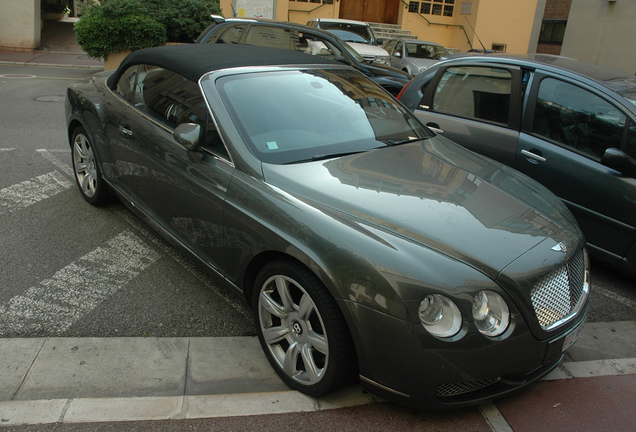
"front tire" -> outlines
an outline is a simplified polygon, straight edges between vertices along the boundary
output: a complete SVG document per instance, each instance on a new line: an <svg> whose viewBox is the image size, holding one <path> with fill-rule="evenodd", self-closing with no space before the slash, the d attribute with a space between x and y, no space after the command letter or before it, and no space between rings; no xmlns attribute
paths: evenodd
<svg viewBox="0 0 636 432"><path fill-rule="evenodd" d="M266 265L259 273L256 279L253 294L253 313L260 343L270 363L282 380L293 389L314 397L329 393L351 383L355 377L356 368L355 349L344 319L334 299L317 277L302 265L292 260L281 260Z"/></svg>
<svg viewBox="0 0 636 432"><path fill-rule="evenodd" d="M84 199L92 205L98 206L105 204L110 201L111 197L110 192L105 182L102 177L100 168L95 153L93 146L84 128L80 126L74 130L72 138L72 161L76 182L81 193Z"/></svg>

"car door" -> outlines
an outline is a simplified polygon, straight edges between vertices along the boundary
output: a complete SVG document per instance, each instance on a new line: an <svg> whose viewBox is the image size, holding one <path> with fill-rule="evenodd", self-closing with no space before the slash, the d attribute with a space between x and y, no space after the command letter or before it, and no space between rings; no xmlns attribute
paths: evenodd
<svg viewBox="0 0 636 432"><path fill-rule="evenodd" d="M591 248L602 253L607 259L616 261L625 255L636 239L636 180L603 165L600 160L608 147L630 151L629 142L633 141L634 130L628 127L632 121L620 107L606 96L574 81L538 73L534 77L529 99L530 103L520 139L514 167L542 183L563 200L572 211L584 233Z"/></svg>
<svg viewBox="0 0 636 432"><path fill-rule="evenodd" d="M173 72L157 67L148 66L139 77L140 91L137 103L123 114L120 120L122 128L126 130L126 143L118 147L116 157L119 162L122 181L128 186L134 205L174 238L189 248L220 272L223 267L223 214L225 195L234 167L212 121L203 97L197 84ZM180 123L198 123L205 129L205 146L202 151L188 151L173 139L174 128Z"/></svg>
<svg viewBox="0 0 636 432"><path fill-rule="evenodd" d="M519 136L521 103L522 98L521 73L520 68L499 66L500 65L452 65L440 68L423 91L423 97L414 114L427 125L441 131L444 136L471 150L511 166L514 162Z"/></svg>
<svg viewBox="0 0 636 432"><path fill-rule="evenodd" d="M400 69L405 69L404 54L404 45L402 41L397 41L395 45L389 53L390 57L391 66Z"/></svg>

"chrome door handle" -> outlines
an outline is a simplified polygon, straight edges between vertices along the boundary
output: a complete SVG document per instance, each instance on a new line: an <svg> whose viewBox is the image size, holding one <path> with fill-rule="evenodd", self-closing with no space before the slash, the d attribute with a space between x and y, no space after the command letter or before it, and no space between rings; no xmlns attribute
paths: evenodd
<svg viewBox="0 0 636 432"><path fill-rule="evenodd" d="M120 130L121 134L127 137L131 137L133 134L132 130L125 128L127 127L120 126Z"/></svg>
<svg viewBox="0 0 636 432"><path fill-rule="evenodd" d="M547 162L547 159L530 151L526 150L521 150L521 154L527 157L542 163Z"/></svg>

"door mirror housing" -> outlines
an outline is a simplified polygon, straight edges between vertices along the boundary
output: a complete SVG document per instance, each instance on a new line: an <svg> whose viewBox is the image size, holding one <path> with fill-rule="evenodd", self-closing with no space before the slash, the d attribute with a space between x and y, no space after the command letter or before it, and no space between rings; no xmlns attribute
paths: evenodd
<svg viewBox="0 0 636 432"><path fill-rule="evenodd" d="M174 131L173 134L174 139L188 151L195 151L202 146L202 134L203 128L199 124L193 123L182 123L177 126Z"/></svg>
<svg viewBox="0 0 636 432"><path fill-rule="evenodd" d="M626 176L633 176L636 171L636 165L632 158L622 151L616 148L607 148L601 159L601 163L605 166L617 171Z"/></svg>

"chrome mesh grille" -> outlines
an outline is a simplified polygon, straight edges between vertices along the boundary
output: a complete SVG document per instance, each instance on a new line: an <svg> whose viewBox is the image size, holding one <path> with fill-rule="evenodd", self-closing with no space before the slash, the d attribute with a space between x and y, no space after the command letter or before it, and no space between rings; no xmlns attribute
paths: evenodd
<svg viewBox="0 0 636 432"><path fill-rule="evenodd" d="M454 396L471 392L494 384L498 382L501 378L493 378L491 379L487 379L475 381L468 381L459 383L455 383L443 384L438 386L435 392L436 395L442 397L447 397Z"/></svg>
<svg viewBox="0 0 636 432"><path fill-rule="evenodd" d="M549 330L576 313L584 303L589 288L585 280L586 263L587 259L584 250L580 250L567 264L546 276L537 283L531 293L531 300L538 320L543 330Z"/></svg>

